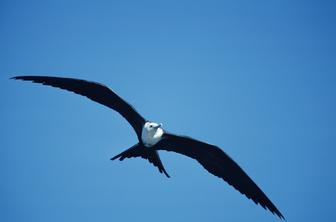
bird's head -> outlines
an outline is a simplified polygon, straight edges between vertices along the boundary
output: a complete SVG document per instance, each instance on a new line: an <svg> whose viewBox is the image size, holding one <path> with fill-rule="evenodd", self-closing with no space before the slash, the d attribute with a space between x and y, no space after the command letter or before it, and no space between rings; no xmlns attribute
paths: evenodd
<svg viewBox="0 0 336 222"><path fill-rule="evenodd" d="M153 122L146 122L144 126L144 129L148 132L152 132L154 135L156 131L162 127L162 126L161 122L160 124Z"/></svg>
<svg viewBox="0 0 336 222"><path fill-rule="evenodd" d="M162 124L160 124L153 122L146 122L142 130L142 141L144 144L144 145L149 147L154 145L161 140L161 138L164 132L162 128Z"/></svg>

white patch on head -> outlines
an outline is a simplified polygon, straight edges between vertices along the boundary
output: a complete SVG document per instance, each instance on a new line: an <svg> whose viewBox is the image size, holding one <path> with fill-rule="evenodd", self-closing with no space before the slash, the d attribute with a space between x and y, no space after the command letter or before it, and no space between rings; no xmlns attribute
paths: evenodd
<svg viewBox="0 0 336 222"><path fill-rule="evenodd" d="M141 138L143 143L146 147L151 147L158 143L161 139L162 136L164 132L162 128L162 124L160 124L152 122L146 122L143 127L142 132Z"/></svg>

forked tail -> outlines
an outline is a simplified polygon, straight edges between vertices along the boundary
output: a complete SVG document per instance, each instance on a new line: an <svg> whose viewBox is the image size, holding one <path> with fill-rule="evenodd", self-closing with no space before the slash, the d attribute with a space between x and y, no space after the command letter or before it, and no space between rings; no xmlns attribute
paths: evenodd
<svg viewBox="0 0 336 222"><path fill-rule="evenodd" d="M140 157L146 159L155 166L157 167L160 173L164 173L168 178L170 177L166 171L162 163L158 153L156 150L148 148L138 143L126 150L115 156L111 158L111 160L115 160L118 159L121 161L125 159L125 158Z"/></svg>

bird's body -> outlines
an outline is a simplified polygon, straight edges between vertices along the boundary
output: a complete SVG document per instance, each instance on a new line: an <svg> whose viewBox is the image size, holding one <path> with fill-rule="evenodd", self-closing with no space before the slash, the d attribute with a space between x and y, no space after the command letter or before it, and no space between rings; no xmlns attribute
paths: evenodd
<svg viewBox="0 0 336 222"><path fill-rule="evenodd" d="M130 148L110 159L114 160L117 159L122 160L133 157L141 157L147 160L158 168L159 172L164 174L169 177L162 163L158 153L159 150L171 151L182 154L196 160L210 173L221 178L254 202L269 210L281 218L285 219L281 213L270 200L237 163L228 156L223 150L216 146L184 136L174 135L164 131L161 124L149 121L144 118L129 104L107 87L101 84L84 80L69 78L42 76L17 76L12 79L26 80L67 90L87 97L92 100L108 107L116 111L120 114L127 120L134 130L138 138L138 142Z"/></svg>

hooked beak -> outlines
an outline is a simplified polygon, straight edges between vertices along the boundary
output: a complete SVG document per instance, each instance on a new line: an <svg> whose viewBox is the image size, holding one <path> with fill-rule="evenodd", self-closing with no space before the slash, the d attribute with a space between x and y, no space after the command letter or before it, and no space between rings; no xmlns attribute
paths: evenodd
<svg viewBox="0 0 336 222"><path fill-rule="evenodd" d="M162 127L162 123L159 124L153 128L157 129L161 127Z"/></svg>

